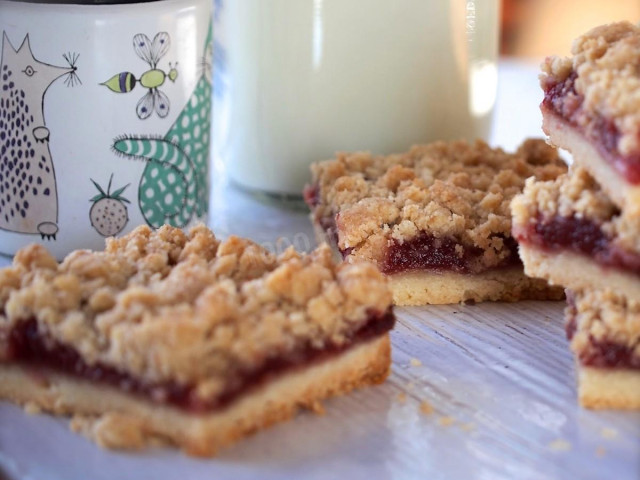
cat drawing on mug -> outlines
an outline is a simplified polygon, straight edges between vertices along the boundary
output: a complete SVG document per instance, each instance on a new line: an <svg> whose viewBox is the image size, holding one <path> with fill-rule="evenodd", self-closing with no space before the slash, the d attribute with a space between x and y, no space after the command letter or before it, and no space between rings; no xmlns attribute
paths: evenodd
<svg viewBox="0 0 640 480"><path fill-rule="evenodd" d="M40 234L43 239L55 239L58 229L58 198L54 166L49 147L49 130L46 126L43 112L44 96L50 85L59 78L67 74L66 85L74 85L79 82L74 64L78 56L65 57L70 65L66 67L54 66L34 59L28 34L18 49L14 48L5 32L3 36L0 64L0 229L25 234Z"/></svg>

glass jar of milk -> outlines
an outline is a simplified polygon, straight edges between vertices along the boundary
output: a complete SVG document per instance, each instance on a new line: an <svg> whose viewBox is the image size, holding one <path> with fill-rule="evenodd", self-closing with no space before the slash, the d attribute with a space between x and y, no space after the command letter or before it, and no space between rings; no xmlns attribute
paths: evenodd
<svg viewBox="0 0 640 480"><path fill-rule="evenodd" d="M441 139L488 138L496 92L498 36L500 0L217 0L214 57L214 102L216 154L222 159L231 180L242 187L279 196L299 196L309 177L309 163L333 157L336 151L370 151L378 155L404 151L412 145Z"/></svg>

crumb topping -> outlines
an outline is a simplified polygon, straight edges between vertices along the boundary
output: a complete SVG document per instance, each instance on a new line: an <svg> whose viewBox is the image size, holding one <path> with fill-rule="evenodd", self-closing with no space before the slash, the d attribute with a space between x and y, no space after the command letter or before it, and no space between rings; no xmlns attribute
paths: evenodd
<svg viewBox="0 0 640 480"><path fill-rule="evenodd" d="M577 355L589 349L594 341L600 343L610 343L627 347L635 358L640 358L640 302L615 293L613 290L608 289L603 291L595 291L573 292L573 306L568 306L568 315L575 317L576 325L576 330L571 341L571 348Z"/></svg>
<svg viewBox="0 0 640 480"><path fill-rule="evenodd" d="M351 255L381 263L387 246L393 241L400 243L413 239L424 231L438 238L454 238L464 245L484 249L483 263L486 268L496 266L511 253L502 239L511 235L510 201L516 194L521 192L526 178L532 176L544 180L553 179L567 170L556 151L540 140L526 140L515 154L509 154L500 149L493 149L483 142L440 142L414 147L407 153L387 156L374 156L368 153L339 153L336 159L314 164L312 168L314 185L318 190L314 212L315 219L335 218L338 237L338 246L342 251L350 249Z"/></svg>
<svg viewBox="0 0 640 480"><path fill-rule="evenodd" d="M611 119L621 135L618 140L617 149L622 155L629 155L640 152L640 28L628 22L620 22L594 28L574 41L572 48L573 58L548 57L542 66L541 85L546 92L550 87L563 81L573 74L577 75L574 87L576 92L566 92L565 107L573 112L576 103L581 103L581 107L572 118L578 125L587 129L598 122L598 118Z"/></svg>
<svg viewBox="0 0 640 480"><path fill-rule="evenodd" d="M205 226L197 226L188 233L166 226L154 232L144 226L119 239L109 239L104 252L75 251L59 264L42 246L33 245L18 251L11 267L0 270L0 362L6 347L6 335L13 324L36 318L40 333L74 348L89 365L100 362L148 382L168 381L197 386L197 394L207 399L223 391L236 373L251 372L272 357L277 357L305 346L322 349L325 345L342 346L366 322L371 311L386 312L392 300L384 278L372 264L363 263L335 265L329 248L325 244L306 256L290 248L277 257L251 241L235 237L221 242Z"/></svg>
<svg viewBox="0 0 640 480"><path fill-rule="evenodd" d="M512 208L514 225L521 226L543 222L556 216L567 217L585 218L598 225L607 236L618 246L626 251L640 253L640 217L625 215L609 198L589 173L583 167L573 166L570 173L549 181L536 181L532 178L527 180L524 192L513 199Z"/></svg>

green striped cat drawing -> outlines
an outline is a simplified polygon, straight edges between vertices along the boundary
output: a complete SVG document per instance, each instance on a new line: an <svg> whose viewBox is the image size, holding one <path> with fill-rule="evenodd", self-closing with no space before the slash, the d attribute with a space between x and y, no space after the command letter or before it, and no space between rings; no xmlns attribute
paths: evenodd
<svg viewBox="0 0 640 480"><path fill-rule="evenodd" d="M181 228L187 226L194 217L203 218L208 214L209 170L208 166L211 118L211 103L212 87L209 69L212 38L211 25L206 40L202 73L195 88L186 105L166 135L161 138L130 135L121 137L114 142L113 148L119 154L134 159L141 159L147 163L141 178L138 191L138 203L145 221L153 228L158 228L165 224Z"/></svg>

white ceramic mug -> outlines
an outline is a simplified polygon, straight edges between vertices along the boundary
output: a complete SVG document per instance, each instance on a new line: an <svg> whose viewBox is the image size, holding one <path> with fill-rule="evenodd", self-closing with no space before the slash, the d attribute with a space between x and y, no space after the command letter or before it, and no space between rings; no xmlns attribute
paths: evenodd
<svg viewBox="0 0 640 480"><path fill-rule="evenodd" d="M405 151L413 144L443 139L488 137L496 92L499 15L500 0L217 0L217 6L214 101L216 133L215 151L224 161L232 181L245 187L270 193L299 195L309 176L309 163L332 157L336 151L366 150L382 154Z"/></svg>
<svg viewBox="0 0 640 480"><path fill-rule="evenodd" d="M0 0L0 34L3 40L0 62L0 253L11 254L28 243L43 242L58 258L77 248L101 249L107 236L122 234L145 222L155 228L167 223L182 228L207 218L209 191L209 165L212 31L211 0L163 0L140 3L104 0L79 4L58 0L34 2Z"/></svg>

